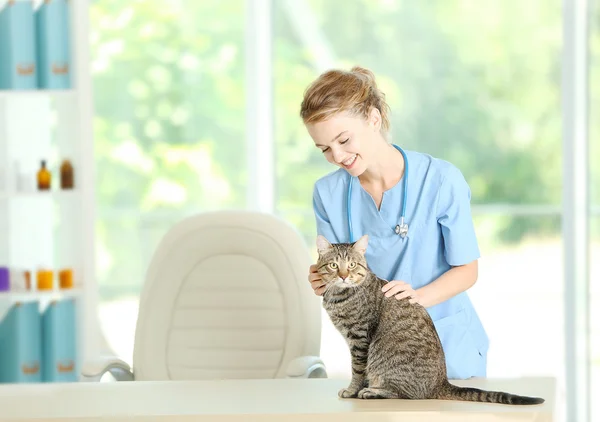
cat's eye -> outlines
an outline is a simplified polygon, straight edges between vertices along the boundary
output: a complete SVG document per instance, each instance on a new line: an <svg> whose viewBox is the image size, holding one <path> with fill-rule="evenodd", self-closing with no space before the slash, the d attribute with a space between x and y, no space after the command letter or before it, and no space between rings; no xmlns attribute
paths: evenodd
<svg viewBox="0 0 600 422"><path fill-rule="evenodd" d="M356 263L354 262L350 262L349 264L349 268L352 269L356 267Z"/></svg>
<svg viewBox="0 0 600 422"><path fill-rule="evenodd" d="M329 265L331 269L337 269L338 267L339 266L335 263L330 263Z"/></svg>

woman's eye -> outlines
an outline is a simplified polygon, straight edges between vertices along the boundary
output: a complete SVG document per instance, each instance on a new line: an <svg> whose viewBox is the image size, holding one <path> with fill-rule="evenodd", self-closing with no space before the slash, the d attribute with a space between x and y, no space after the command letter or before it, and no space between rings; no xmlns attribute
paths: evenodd
<svg viewBox="0 0 600 422"><path fill-rule="evenodd" d="M329 151L329 147L322 149L322 153L327 153L325 152Z"/></svg>
<svg viewBox="0 0 600 422"><path fill-rule="evenodd" d="M350 270L351 269L355 268L356 264L355 262L351 262L349 265Z"/></svg>
<svg viewBox="0 0 600 422"><path fill-rule="evenodd" d="M330 266L332 269L337 269L338 265L335 263L331 263Z"/></svg>
<svg viewBox="0 0 600 422"><path fill-rule="evenodd" d="M341 143L342 145L348 142L349 140L349 138L345 139L344 141L340 141L340 145Z"/></svg>

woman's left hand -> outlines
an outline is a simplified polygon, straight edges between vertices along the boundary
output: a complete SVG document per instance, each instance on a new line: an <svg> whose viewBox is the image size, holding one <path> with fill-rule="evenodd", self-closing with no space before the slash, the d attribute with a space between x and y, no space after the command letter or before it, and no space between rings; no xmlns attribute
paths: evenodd
<svg viewBox="0 0 600 422"><path fill-rule="evenodd" d="M419 303L419 296L417 292L407 283L403 281L396 280L392 280L382 287L382 291L384 292L386 297L390 297L395 295L395 299L400 300L406 298L410 298L409 302L412 304Z"/></svg>

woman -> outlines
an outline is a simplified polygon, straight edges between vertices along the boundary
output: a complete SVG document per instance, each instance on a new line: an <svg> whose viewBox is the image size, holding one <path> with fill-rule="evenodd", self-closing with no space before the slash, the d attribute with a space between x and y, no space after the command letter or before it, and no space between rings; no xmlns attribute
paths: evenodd
<svg viewBox="0 0 600 422"><path fill-rule="evenodd" d="M313 205L317 223L317 231L331 242L354 242L366 233L370 236L366 257L370 267L379 277L390 281L381 291L390 300L407 298L426 307L434 322L445 352L449 379L462 379L485 376L488 338L466 292L477 280L480 254L470 211L470 189L461 172L452 164L423 153L402 150L399 146L388 143L386 139L389 129L388 108L383 94L378 88L371 71L356 66L350 71L332 70L324 73L307 88L301 107L301 117L312 139L328 161L341 168L317 180L314 187ZM322 295L324 288L314 265L309 268L309 281L316 294Z"/></svg>

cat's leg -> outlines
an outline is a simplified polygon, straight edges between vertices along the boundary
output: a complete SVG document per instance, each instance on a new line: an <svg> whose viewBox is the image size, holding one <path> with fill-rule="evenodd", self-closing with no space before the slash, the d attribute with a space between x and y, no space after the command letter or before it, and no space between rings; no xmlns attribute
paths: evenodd
<svg viewBox="0 0 600 422"><path fill-rule="evenodd" d="M357 397L361 399L381 399L400 398L397 392L385 389L383 388L369 387L363 389L359 391Z"/></svg>
<svg viewBox="0 0 600 422"><path fill-rule="evenodd" d="M358 393L357 397L361 399L381 399L400 398L404 398L399 392L394 389L389 388L386 384L384 379L379 376L370 376L369 382L369 386L362 389Z"/></svg>
<svg viewBox="0 0 600 422"><path fill-rule="evenodd" d="M366 386L366 372L368 349L369 345L366 339L356 339L358 340L349 341L352 365L352 378L348 387L340 390L338 396L344 398L353 398L357 397L358 392Z"/></svg>

